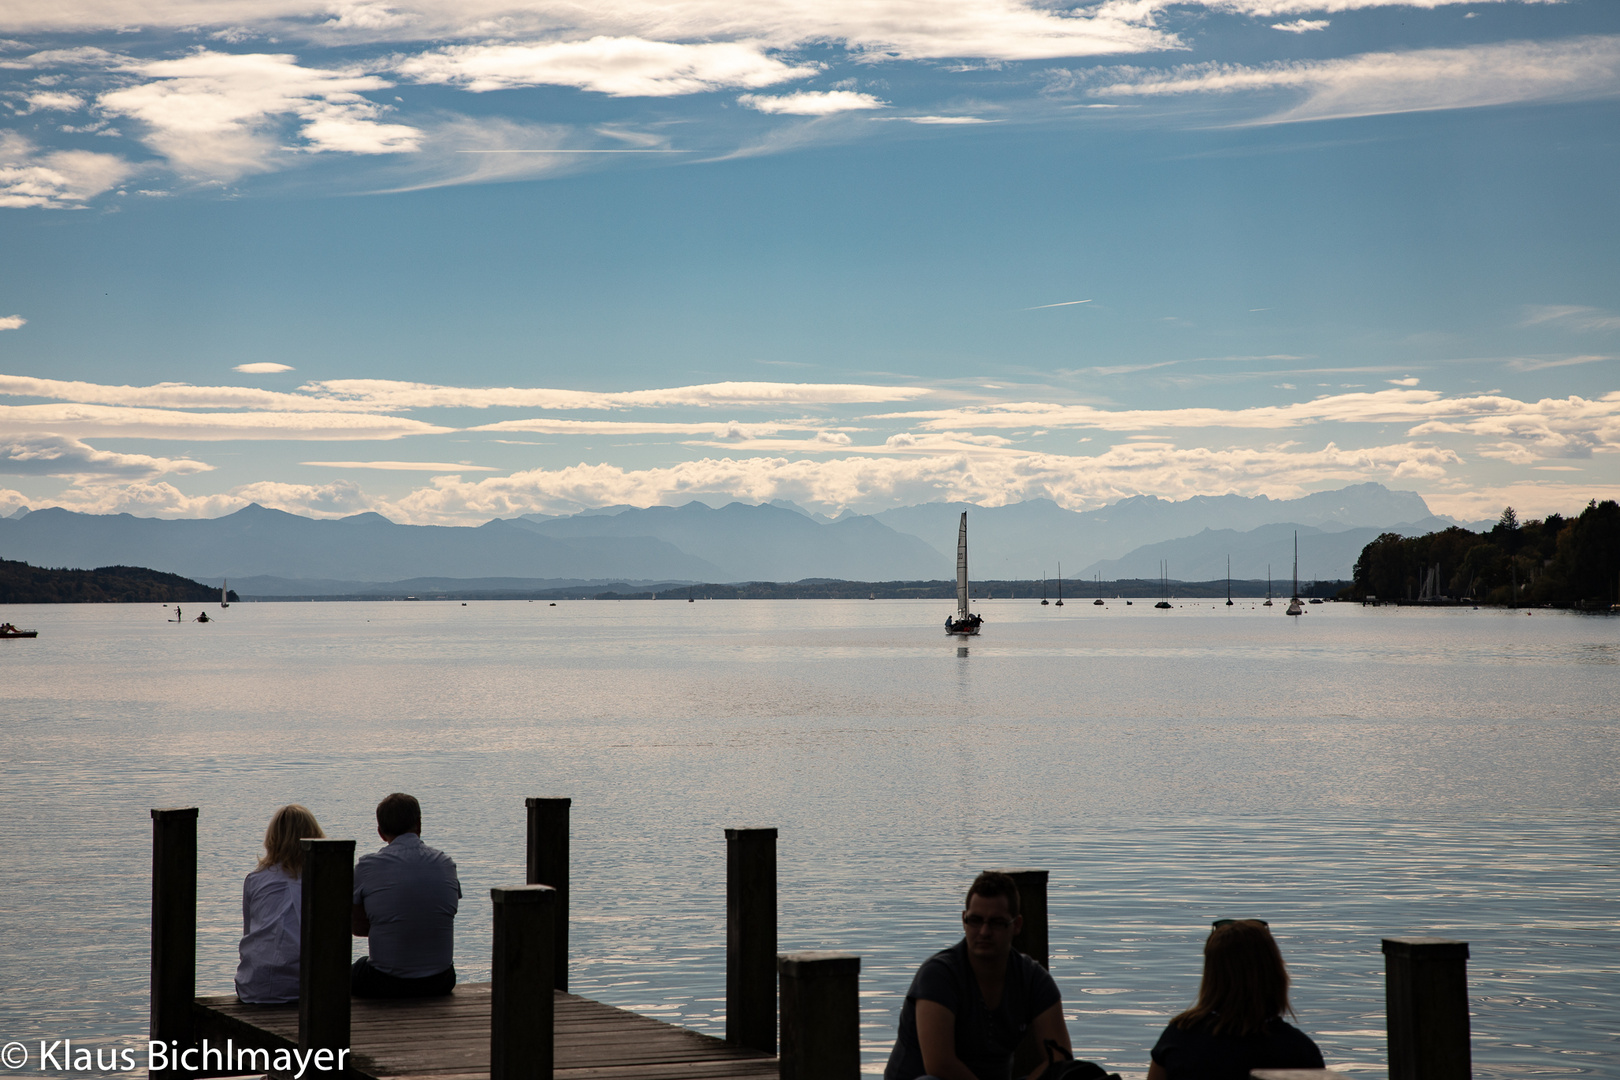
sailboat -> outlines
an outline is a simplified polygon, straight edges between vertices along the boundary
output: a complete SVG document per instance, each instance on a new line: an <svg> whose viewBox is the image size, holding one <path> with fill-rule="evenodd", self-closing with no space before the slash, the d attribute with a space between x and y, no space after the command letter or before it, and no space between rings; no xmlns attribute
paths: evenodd
<svg viewBox="0 0 1620 1080"><path fill-rule="evenodd" d="M228 600L228 579L222 579L222 583L220 603L221 609L230 607Z"/></svg>
<svg viewBox="0 0 1620 1080"><path fill-rule="evenodd" d="M1298 594L1298 572L1297 529L1295 535L1295 546L1293 580L1293 594L1285 613L1290 616L1298 616L1305 613L1304 607Z"/></svg>
<svg viewBox="0 0 1620 1080"><path fill-rule="evenodd" d="M1042 584L1042 593L1041 606L1048 606L1049 604L1046 593L1047 588L1046 584L1046 580L1043 575Z"/></svg>
<svg viewBox="0 0 1620 1080"><path fill-rule="evenodd" d="M1098 598L1093 602L1094 606L1100 606L1104 605L1104 601L1102 598L1102 592L1100 582L1100 574L1098 574L1097 578Z"/></svg>
<svg viewBox="0 0 1620 1080"><path fill-rule="evenodd" d="M1062 598L1061 589L1062 578L1061 571L1061 561L1058 565L1057 592L1057 597L1055 606L1064 606L1064 602Z"/></svg>
<svg viewBox="0 0 1620 1080"><path fill-rule="evenodd" d="M1164 598L1153 606L1157 609L1171 609L1172 605L1168 601L1167 566L1167 562L1161 561L1161 591Z"/></svg>
<svg viewBox="0 0 1620 1080"><path fill-rule="evenodd" d="M1230 561L1230 556L1228 556L1227 583L1227 597L1225 606L1229 607L1234 606L1231 594Z"/></svg>
<svg viewBox="0 0 1620 1080"><path fill-rule="evenodd" d="M945 622L945 629L948 634L967 636L978 634L983 617L970 611L967 554L967 511L961 514L959 530L957 560L957 596L958 610L955 620L948 616Z"/></svg>
<svg viewBox="0 0 1620 1080"><path fill-rule="evenodd" d="M1272 587L1270 566L1268 563L1268 578L1267 597L1262 606L1273 606L1272 593Z"/></svg>

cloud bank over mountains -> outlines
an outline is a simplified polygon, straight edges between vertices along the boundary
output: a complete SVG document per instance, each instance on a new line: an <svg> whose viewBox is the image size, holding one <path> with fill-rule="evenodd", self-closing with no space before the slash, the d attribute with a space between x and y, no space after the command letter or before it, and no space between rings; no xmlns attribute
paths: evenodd
<svg viewBox="0 0 1620 1080"><path fill-rule="evenodd" d="M286 392L239 386L121 386L0 375L0 397L57 399L57 403L0 404L0 428L20 433L0 442L0 471L69 481L52 503L83 511L207 517L255 503L324 517L374 510L403 523L465 523L535 512L559 513L600 506L786 499L834 513L944 500L1000 505L1042 497L1079 511L1144 493L1171 498L1220 493L1296 496L1324 487L1371 481L1421 486L1438 509L1465 517L1488 515L1503 496L1471 476L1482 460L1529 467L1620 453L1620 393L1525 401L1501 394L1453 396L1413 386L1326 394L1275 406L1133 409L1075 403L971 400L962 388L909 385L734 382L627 391L460 387L379 380L318 380ZM306 465L366 472L434 474L429 482L385 497L352 479L311 485L261 479L207 495L186 495L172 480L213 470L209 455L162 457L96 449L87 439L148 440L199 444L373 442L424 447L416 457L393 448L386 458L305 461ZM464 458L468 444L526 434L580 439L616 437L676 452L686 460L638 467L604 461L503 470ZM1544 486L1541 502L1573 497L1555 483ZM797 417L769 414L778 407L812 410ZM604 412L627 416L609 419L554 414ZM490 422L490 410L522 414Z"/></svg>

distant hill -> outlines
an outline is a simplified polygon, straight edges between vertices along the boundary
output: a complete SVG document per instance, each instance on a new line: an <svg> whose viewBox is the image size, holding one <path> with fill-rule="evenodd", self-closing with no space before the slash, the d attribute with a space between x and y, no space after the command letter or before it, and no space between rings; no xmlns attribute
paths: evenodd
<svg viewBox="0 0 1620 1080"><path fill-rule="evenodd" d="M403 526L371 513L333 520L317 520L253 505L221 518L168 520L121 515L87 515L54 508L37 510L17 520L0 520L0 555L31 561L88 565L119 563L141 564L205 579L262 575L366 581L393 580L422 576L599 579L622 577L681 579L719 578L721 572L714 564L650 537L604 537L559 540L498 519L479 527Z"/></svg>
<svg viewBox="0 0 1620 1080"><path fill-rule="evenodd" d="M1274 500L1264 496L1198 496L1176 502L1140 495L1091 511L1070 511L1041 498L996 508L963 503L932 503L883 511L871 516L894 529L917 536L948 556L954 556L957 521L962 510L969 510L970 558L975 578L1054 576L1059 560L1065 564L1065 574L1095 572L1101 560L1117 560L1140 547L1195 535L1204 530L1250 531L1264 525L1288 522L1325 529L1358 527L1380 529L1400 523L1426 520L1434 516L1420 495L1409 491L1393 491L1373 482L1288 500ZM1195 578L1202 576L1190 570L1180 577ZM1158 577L1156 560L1148 576Z"/></svg>
<svg viewBox="0 0 1620 1080"><path fill-rule="evenodd" d="M1365 546L1387 531L1416 535L1446 529L1452 522L1428 515L1419 521L1364 528L1324 528L1298 523L1277 523L1242 532L1230 529L1206 529L1194 535L1140 547L1117 559L1101 560L1080 568L1077 577L1087 579L1098 573L1106 580L1124 577L1157 578L1161 560L1168 564L1168 576L1173 580L1203 581L1224 578L1229 556L1233 579L1265 580L1268 569L1280 592L1287 589L1293 571L1294 535L1298 531L1300 580L1351 580L1355 563Z"/></svg>
<svg viewBox="0 0 1620 1080"><path fill-rule="evenodd" d="M898 532L870 516L850 515L833 522L819 521L797 507L735 503L716 509L696 501L677 507L626 508L607 516L600 512L564 517L525 516L509 522L560 540L596 543L601 538L652 537L687 552L698 553L721 568L717 581L793 581L813 577L866 581L942 577L954 571L954 531L949 559L919 538Z"/></svg>
<svg viewBox="0 0 1620 1080"><path fill-rule="evenodd" d="M220 589L173 574L133 566L107 566L91 570L73 569L48 569L8 560L0 560L0 604L87 603L207 603L220 601ZM227 596L232 602L238 599L233 589Z"/></svg>

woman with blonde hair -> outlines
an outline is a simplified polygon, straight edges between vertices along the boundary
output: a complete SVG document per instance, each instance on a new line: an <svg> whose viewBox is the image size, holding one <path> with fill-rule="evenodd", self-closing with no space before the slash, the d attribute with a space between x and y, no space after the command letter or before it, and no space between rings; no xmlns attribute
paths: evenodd
<svg viewBox="0 0 1620 1080"><path fill-rule="evenodd" d="M1318 1048L1308 1036L1282 1019L1284 1013L1294 1014L1288 998L1289 978L1279 949L1264 920L1217 920L1204 947L1204 970L1196 1003L1171 1021L1152 1050L1147 1080L1246 1080L1253 1068L1323 1068L1325 1064Z"/></svg>
<svg viewBox="0 0 1620 1080"><path fill-rule="evenodd" d="M272 817L264 837L265 852L256 869L245 877L243 889L244 935L240 944L240 962L235 981L238 999L250 1004L277 1004L298 1001L299 985L303 851L299 840L325 837L312 812L296 803L278 809Z"/></svg>

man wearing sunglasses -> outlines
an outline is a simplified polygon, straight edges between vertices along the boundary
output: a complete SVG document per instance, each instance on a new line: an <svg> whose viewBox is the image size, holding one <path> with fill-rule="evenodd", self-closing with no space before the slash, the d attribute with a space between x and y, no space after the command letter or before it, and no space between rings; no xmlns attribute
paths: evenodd
<svg viewBox="0 0 1620 1080"><path fill-rule="evenodd" d="M1071 1045L1056 984L1038 962L1012 948L1012 940L1022 927L1017 884L1006 874L987 872L979 875L969 889L962 918L964 937L958 944L927 959L914 977L902 1010L897 1040L885 1071L885 1080L915 1080L927 1076L943 1080L1012 1080L1014 1050L1031 1034L1040 1048L1050 1039L1069 1052ZM1028 1075L1034 1080L1045 1068L1044 1063Z"/></svg>

